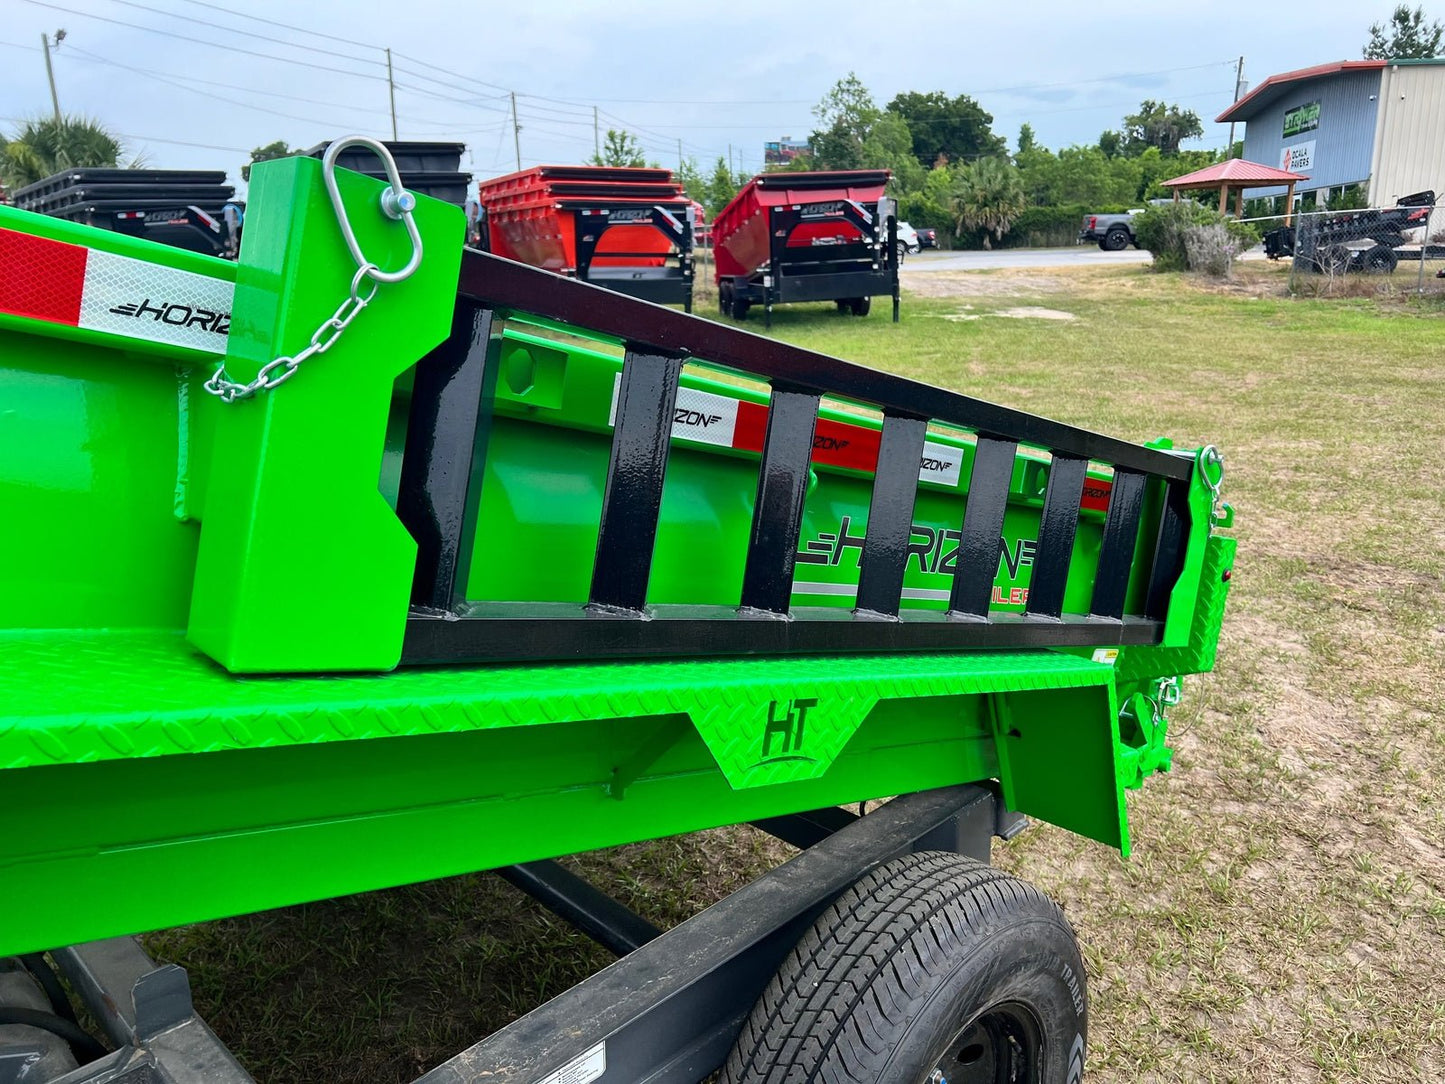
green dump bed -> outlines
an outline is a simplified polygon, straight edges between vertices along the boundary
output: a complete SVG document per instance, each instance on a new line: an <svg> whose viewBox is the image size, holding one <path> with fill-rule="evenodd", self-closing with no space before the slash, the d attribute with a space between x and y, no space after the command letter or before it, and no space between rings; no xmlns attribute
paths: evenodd
<svg viewBox="0 0 1445 1084"><path fill-rule="evenodd" d="M397 270L417 251L406 225L377 209L384 183L338 170L334 206L317 160L289 159L255 166L245 244L237 265L0 207L0 899L0 956L960 782L997 779L1011 807L1128 850L1123 791L1169 763L1163 712L1182 675L1211 667L1231 566L1213 453L1129 444L775 342L459 247L461 211L423 196L411 214L421 260L402 281L371 283L357 260ZM362 256L348 250L335 207L344 207ZM235 395L272 361L275 384Z"/></svg>

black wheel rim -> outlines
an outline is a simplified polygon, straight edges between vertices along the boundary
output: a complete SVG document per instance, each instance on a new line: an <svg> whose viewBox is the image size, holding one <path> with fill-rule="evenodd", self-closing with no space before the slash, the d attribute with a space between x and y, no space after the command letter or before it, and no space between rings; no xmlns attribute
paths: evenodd
<svg viewBox="0 0 1445 1084"><path fill-rule="evenodd" d="M975 1018L958 1031L933 1068L923 1079L922 1084L1011 1084L1037 1081L1042 1068L1042 1045L1041 1030L1033 1013L1021 1004L1009 1003L994 1007Z"/></svg>

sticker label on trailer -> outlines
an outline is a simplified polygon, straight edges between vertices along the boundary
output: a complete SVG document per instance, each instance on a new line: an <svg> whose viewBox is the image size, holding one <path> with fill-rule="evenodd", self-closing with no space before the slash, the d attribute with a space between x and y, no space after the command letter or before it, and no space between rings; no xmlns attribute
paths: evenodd
<svg viewBox="0 0 1445 1084"><path fill-rule="evenodd" d="M217 354L225 353L235 284L221 279L14 231L0 229L0 313Z"/></svg>
<svg viewBox="0 0 1445 1084"><path fill-rule="evenodd" d="M558 1070L538 1080L535 1084L589 1084L603 1075L607 1069L605 1043L597 1045Z"/></svg>
<svg viewBox="0 0 1445 1084"><path fill-rule="evenodd" d="M724 447L733 447L740 404L738 400L681 386L677 391L672 428L672 438ZM609 424L615 426L620 393L621 373L615 376Z"/></svg>
<svg viewBox="0 0 1445 1084"><path fill-rule="evenodd" d="M677 393L672 429L673 439L761 453L766 426L767 408L763 405L681 386ZM812 461L816 463L870 472L876 469L880 431L820 417L816 423ZM963 449L926 440L920 463L919 480L954 487L960 483ZM615 426L621 381L620 372L615 378L608 424Z"/></svg>

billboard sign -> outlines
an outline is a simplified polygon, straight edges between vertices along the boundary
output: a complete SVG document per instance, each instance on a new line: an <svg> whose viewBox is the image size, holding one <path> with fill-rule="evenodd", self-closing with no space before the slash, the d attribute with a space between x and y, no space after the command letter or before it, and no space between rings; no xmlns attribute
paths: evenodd
<svg viewBox="0 0 1445 1084"><path fill-rule="evenodd" d="M1283 138L1287 139L1317 129L1319 124L1320 110L1320 102L1316 100L1296 107L1285 112L1283 124Z"/></svg>
<svg viewBox="0 0 1445 1084"><path fill-rule="evenodd" d="M1292 172L1308 173L1313 170L1316 144L1315 139L1284 147L1281 154L1280 168Z"/></svg>

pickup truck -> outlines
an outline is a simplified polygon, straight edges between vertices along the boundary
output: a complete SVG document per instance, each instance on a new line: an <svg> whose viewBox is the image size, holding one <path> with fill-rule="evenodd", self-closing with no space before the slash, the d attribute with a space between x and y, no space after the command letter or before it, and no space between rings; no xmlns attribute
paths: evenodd
<svg viewBox="0 0 1445 1084"><path fill-rule="evenodd" d="M1141 213L1146 208L1134 208L1123 213L1109 214L1090 214L1083 217L1078 242L1096 241L1101 249L1108 251L1120 251L1132 244L1138 247L1133 224L1134 216ZM1150 199L1147 206L1154 206L1171 203L1172 198Z"/></svg>
<svg viewBox="0 0 1445 1084"><path fill-rule="evenodd" d="M1133 244L1137 247L1137 240L1134 234L1133 217L1142 209L1135 209L1124 213L1114 214L1092 214L1084 216L1078 240L1080 244L1087 241L1096 241L1101 249L1108 251L1120 251Z"/></svg>

